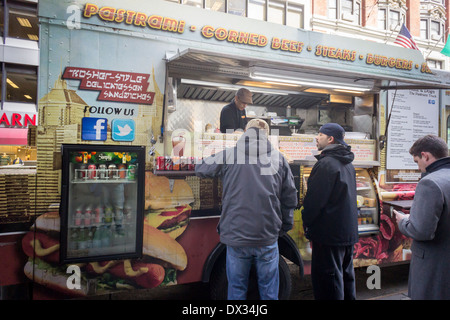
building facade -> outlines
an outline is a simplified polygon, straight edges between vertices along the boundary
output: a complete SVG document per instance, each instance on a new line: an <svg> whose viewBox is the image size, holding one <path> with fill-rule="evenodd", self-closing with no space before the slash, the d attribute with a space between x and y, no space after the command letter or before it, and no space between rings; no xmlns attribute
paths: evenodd
<svg viewBox="0 0 450 320"><path fill-rule="evenodd" d="M430 68L443 69L449 69L449 59L440 53L447 39L449 24L449 6L447 0L427 0L423 1L411 0L167 0L182 5L193 6L201 8L228 13L285 25L296 28L369 40L393 45L403 23L405 24L413 37L424 57L428 61Z"/></svg>

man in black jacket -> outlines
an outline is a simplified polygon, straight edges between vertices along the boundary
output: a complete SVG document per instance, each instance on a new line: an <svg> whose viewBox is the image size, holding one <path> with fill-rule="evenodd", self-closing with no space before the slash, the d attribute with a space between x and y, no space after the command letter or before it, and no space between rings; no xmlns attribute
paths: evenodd
<svg viewBox="0 0 450 320"><path fill-rule="evenodd" d="M318 162L314 165L307 183L307 192L304 200L302 217L306 235L312 243L312 256L311 275L315 299L339 300L356 298L355 289L355 281L353 265L353 246L358 240L357 208L356 195L356 174L352 163L354 155L344 140L345 131L341 126L335 123L329 123L322 126L316 139L318 150L322 152L317 156Z"/></svg>
<svg viewBox="0 0 450 320"><path fill-rule="evenodd" d="M236 130L244 131L247 123L247 119L245 109L247 105L253 103L252 98L252 93L248 89L244 88L240 88L237 92L233 101L229 104L223 107L220 116L220 131L223 133L232 133Z"/></svg>

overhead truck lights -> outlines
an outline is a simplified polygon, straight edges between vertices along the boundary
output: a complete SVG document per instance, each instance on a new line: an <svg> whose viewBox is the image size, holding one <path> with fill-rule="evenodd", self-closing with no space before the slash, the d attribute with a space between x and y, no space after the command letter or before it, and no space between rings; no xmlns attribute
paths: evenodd
<svg viewBox="0 0 450 320"><path fill-rule="evenodd" d="M298 85L310 87L325 88L337 89L346 90L360 91L362 92L371 90L370 88L363 86L344 85L338 83L323 81L318 81L307 79L294 77L284 76L280 76L278 77L274 75L262 73L254 72L250 74L251 78L256 80L268 82L276 82L281 83Z"/></svg>

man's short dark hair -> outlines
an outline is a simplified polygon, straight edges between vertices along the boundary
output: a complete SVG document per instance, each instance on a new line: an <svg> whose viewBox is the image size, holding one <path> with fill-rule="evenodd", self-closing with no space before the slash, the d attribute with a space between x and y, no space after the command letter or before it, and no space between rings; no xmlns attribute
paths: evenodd
<svg viewBox="0 0 450 320"><path fill-rule="evenodd" d="M436 159L440 159L448 156L448 147L446 142L442 138L432 135L427 135L421 138L414 142L414 143L410 149L409 152L412 156L416 156L421 158L421 152L428 152L432 154Z"/></svg>

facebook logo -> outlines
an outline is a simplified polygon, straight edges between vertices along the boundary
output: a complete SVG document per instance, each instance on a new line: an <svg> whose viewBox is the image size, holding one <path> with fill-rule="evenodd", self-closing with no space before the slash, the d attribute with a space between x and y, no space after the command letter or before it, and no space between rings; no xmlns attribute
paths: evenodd
<svg viewBox="0 0 450 320"><path fill-rule="evenodd" d="M107 138L107 118L99 118L83 117L82 120L82 129L81 136L82 140L90 140L105 141Z"/></svg>

